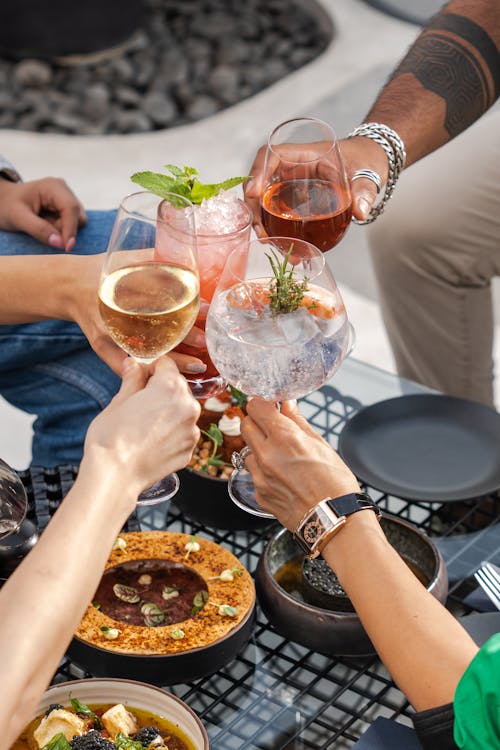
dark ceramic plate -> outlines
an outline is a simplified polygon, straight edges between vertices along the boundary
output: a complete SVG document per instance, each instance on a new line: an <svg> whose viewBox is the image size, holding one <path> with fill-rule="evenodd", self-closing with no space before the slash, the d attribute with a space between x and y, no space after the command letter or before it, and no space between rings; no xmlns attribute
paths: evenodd
<svg viewBox="0 0 500 750"><path fill-rule="evenodd" d="M458 398L432 394L413 394L382 401L360 410L347 422L339 438L339 453L359 479L378 490L409 500L444 502L462 501L486 495L500 488L500 414L484 405Z"/></svg>

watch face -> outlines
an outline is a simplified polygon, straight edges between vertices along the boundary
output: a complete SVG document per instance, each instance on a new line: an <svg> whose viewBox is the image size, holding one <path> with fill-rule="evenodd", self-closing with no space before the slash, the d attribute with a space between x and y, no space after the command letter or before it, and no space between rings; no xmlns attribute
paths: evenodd
<svg viewBox="0 0 500 750"><path fill-rule="evenodd" d="M321 522L317 515L310 520L306 523L303 529L302 534L304 539L308 545L313 545L321 535L325 529L324 525Z"/></svg>

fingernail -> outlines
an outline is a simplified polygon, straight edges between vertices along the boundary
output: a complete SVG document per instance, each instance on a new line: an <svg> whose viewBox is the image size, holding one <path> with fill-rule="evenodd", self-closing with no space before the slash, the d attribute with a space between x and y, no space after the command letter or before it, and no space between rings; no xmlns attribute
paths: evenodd
<svg viewBox="0 0 500 750"><path fill-rule="evenodd" d="M200 374L205 372L207 368L205 364L201 362L197 363L198 362L195 362L188 364L185 369L188 372L196 374Z"/></svg>
<svg viewBox="0 0 500 750"><path fill-rule="evenodd" d="M63 249L64 245L62 237L57 233L53 233L49 236L48 240L48 244L53 247L59 249Z"/></svg>
<svg viewBox="0 0 500 750"><path fill-rule="evenodd" d="M205 347L206 343L205 333L202 331L192 331L193 340L192 342L192 346L201 348Z"/></svg>
<svg viewBox="0 0 500 750"><path fill-rule="evenodd" d="M358 201L358 208L363 218L367 217L371 207L370 203L365 199L361 197Z"/></svg>
<svg viewBox="0 0 500 750"><path fill-rule="evenodd" d="M75 237L70 237L66 245L65 250L67 252L71 252L73 249L75 245L76 241Z"/></svg>

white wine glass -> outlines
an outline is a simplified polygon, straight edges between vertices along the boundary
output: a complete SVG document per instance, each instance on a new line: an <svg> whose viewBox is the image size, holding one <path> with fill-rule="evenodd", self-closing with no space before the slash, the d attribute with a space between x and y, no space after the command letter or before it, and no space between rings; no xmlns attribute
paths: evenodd
<svg viewBox="0 0 500 750"><path fill-rule="evenodd" d="M303 397L323 385L337 370L351 349L352 331L341 296L333 276L320 250L306 241L281 237L271 237L254 240L245 248L235 250L229 257L218 285L207 317L206 334L208 351L216 367L227 382L251 397L256 396L275 402ZM230 497L237 506L254 515L272 518L258 506L251 476L245 468L244 461L249 449L245 448L238 454L233 454L234 470L228 485ZM281 271L281 279L278 285L273 267Z"/></svg>
<svg viewBox="0 0 500 750"><path fill-rule="evenodd" d="M193 209L191 202L177 194L165 194L164 200L146 190L126 196L119 207L102 268L99 290L99 309L104 324L111 338L126 352L140 363L148 365L177 346L184 338L195 322L199 308L199 282ZM138 505L153 505L171 498L178 491L179 481L177 474L172 473L139 495Z"/></svg>

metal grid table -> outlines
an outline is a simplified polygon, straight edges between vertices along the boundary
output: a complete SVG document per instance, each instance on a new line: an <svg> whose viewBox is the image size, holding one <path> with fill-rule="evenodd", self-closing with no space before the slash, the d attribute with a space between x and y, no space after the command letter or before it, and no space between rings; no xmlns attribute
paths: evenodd
<svg viewBox="0 0 500 750"><path fill-rule="evenodd" d="M404 723L411 723L411 708L378 659L360 660L329 658L280 637L258 609L254 634L246 647L233 661L210 677L167 688L185 701L198 713L208 732L212 747L218 750L255 749L261 750L336 749L350 748L377 717L397 718ZM460 543L454 552L453 565L459 560L470 535L494 532L495 542L490 551L482 549L477 554L495 559L499 554L497 518L499 501L493 498L453 506L405 502L370 489L371 496L386 510L415 523L432 535L438 525L440 534L439 542L457 539ZM139 521L143 529L166 529L188 533L200 533L227 548L253 573L266 541L277 528L275 523L257 532L230 532L204 528L183 518L173 503L139 510ZM302 401L302 410L313 425L335 445L346 419L362 405L360 401L328 385ZM30 498L31 514L45 524L76 477L76 467L61 467L53 470L34 469L21 473ZM474 587L470 579L455 577L450 586L449 606L457 615L469 612L462 600ZM57 682L90 676L65 658L53 680ZM423 390L409 383L405 389L414 392ZM137 528L137 517L129 521L129 529ZM379 372L369 369L373 379Z"/></svg>

